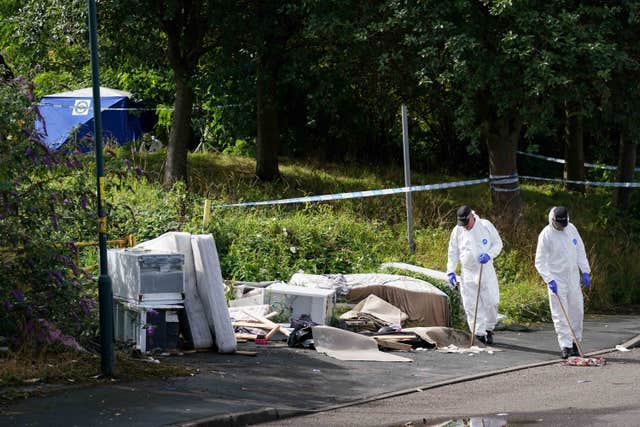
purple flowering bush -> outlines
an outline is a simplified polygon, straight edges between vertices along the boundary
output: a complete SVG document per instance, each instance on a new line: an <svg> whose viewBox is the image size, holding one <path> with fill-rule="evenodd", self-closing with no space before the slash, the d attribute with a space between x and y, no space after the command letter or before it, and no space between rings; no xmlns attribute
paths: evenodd
<svg viewBox="0 0 640 427"><path fill-rule="evenodd" d="M42 142L34 127L39 115L33 95L33 88L27 80L18 78L7 83L0 83L0 278L0 336L8 340L14 348L37 345L58 345L75 348L88 342L95 336L97 328L97 311L96 307L97 285L90 271L83 268L85 255L79 252L73 242L97 240L95 157L91 152L86 154L67 142L60 151L51 151ZM118 184L136 175L136 171L114 156L110 156L108 168L111 172L109 178ZM109 218L115 208L109 205ZM111 227L120 232L116 224L110 223Z"/></svg>

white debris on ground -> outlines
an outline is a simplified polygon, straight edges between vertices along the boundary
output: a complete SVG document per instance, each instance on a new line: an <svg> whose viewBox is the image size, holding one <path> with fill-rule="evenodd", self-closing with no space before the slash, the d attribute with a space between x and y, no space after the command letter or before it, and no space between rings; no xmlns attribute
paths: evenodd
<svg viewBox="0 0 640 427"><path fill-rule="evenodd" d="M490 347L480 347L476 346L466 347L459 347L452 344L445 347L439 348L435 351L443 353L463 353L478 354L482 352L485 352L492 355L495 351L501 351Z"/></svg>

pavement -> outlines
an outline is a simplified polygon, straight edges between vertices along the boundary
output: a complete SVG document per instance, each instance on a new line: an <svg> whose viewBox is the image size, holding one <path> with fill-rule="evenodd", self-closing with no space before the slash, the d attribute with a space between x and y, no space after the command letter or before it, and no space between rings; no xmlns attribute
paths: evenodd
<svg viewBox="0 0 640 427"><path fill-rule="evenodd" d="M467 354L442 353L431 350L397 354L411 358L413 363L340 361L311 350L289 348L283 343L265 345L239 344L239 350L257 351L256 357L211 353L198 353L167 359L161 363L181 363L199 369L195 376L155 380L111 383L105 385L64 389L43 397L33 397L0 407L0 425L46 426L238 426L273 421L406 395L443 386L559 362L559 350L552 324L547 324L533 330L524 331L504 330L495 333L494 353ZM640 316L589 316L585 319L583 349L587 355L611 351L619 344L634 346L640 339Z"/></svg>

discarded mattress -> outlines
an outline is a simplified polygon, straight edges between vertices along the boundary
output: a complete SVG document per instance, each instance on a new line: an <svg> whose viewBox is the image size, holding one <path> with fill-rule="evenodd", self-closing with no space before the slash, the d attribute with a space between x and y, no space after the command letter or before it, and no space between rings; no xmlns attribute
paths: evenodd
<svg viewBox="0 0 640 427"><path fill-rule="evenodd" d="M339 317L343 320L350 320L362 318L371 320L377 325L383 326L400 325L407 319L407 315L399 309L386 301L372 294L357 304L354 308Z"/></svg>
<svg viewBox="0 0 640 427"><path fill-rule="evenodd" d="M349 289L345 275L341 274L331 274L319 275L300 273L294 273L287 284L293 285L325 289L334 289L339 296L345 296Z"/></svg>
<svg viewBox="0 0 640 427"><path fill-rule="evenodd" d="M355 333L328 326L312 326L312 333L315 347L318 352L326 354L331 357L341 360L350 361L378 361L401 362L411 362L412 359L379 351L377 342L372 338Z"/></svg>
<svg viewBox="0 0 640 427"><path fill-rule="evenodd" d="M381 298L407 314L407 322L417 326L450 326L451 319L448 296L432 284L422 280L399 275L379 274L350 274L345 276L349 289L346 298L351 302L358 302L372 294Z"/></svg>
<svg viewBox="0 0 640 427"><path fill-rule="evenodd" d="M455 288L449 283L449 279L446 272L444 272L414 265L405 263L393 262L381 264L380 268L383 272L386 269L394 269L405 270L419 273L429 278L441 281L451 288Z"/></svg>
<svg viewBox="0 0 640 427"><path fill-rule="evenodd" d="M137 244L136 248L164 250L184 254L184 297L185 295L184 307L188 323L188 327L191 341L196 349L210 348L213 344L213 340L203 305L197 290L195 267L191 243L191 234L183 232L168 232L154 239Z"/></svg>
<svg viewBox="0 0 640 427"><path fill-rule="evenodd" d="M212 235L192 235L191 239L197 282L197 289L205 310L209 324L212 330L218 351L222 353L228 353L236 351L237 345L224 291L224 286L216 246Z"/></svg>

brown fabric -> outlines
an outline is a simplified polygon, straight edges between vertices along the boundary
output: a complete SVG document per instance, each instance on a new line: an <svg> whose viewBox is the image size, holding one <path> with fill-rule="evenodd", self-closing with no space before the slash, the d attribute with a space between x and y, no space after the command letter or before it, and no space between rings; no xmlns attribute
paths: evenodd
<svg viewBox="0 0 640 427"><path fill-rule="evenodd" d="M339 319L346 320L356 319L363 316L368 316L377 319L382 325L390 325L395 324L400 325L403 321L407 319L407 315L399 309L380 298L375 295L371 294L361 301L351 310L341 315Z"/></svg>
<svg viewBox="0 0 640 427"><path fill-rule="evenodd" d="M358 302L373 294L398 308L408 315L407 324L414 326L450 326L450 313L448 299L446 296L415 290L410 290L388 285L370 285L368 286L360 286L350 289L346 296L347 300L351 302Z"/></svg>

